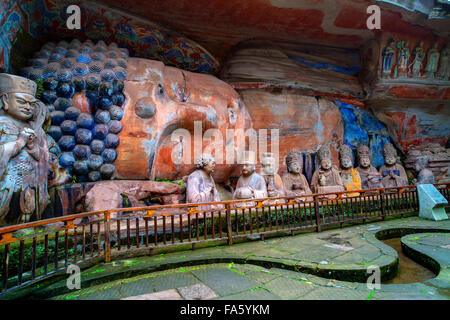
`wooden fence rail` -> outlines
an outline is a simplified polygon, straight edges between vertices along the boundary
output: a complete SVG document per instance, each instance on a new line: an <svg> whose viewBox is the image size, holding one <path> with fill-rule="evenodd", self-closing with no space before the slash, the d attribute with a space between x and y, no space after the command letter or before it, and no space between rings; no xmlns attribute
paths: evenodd
<svg viewBox="0 0 450 320"><path fill-rule="evenodd" d="M264 235L285 232L293 233L298 230L320 231L324 226L340 226L349 223L383 220L387 217L415 213L419 210L417 190L416 186L401 187L320 194L295 197L284 197L247 200L236 200L199 204L185 204L126 208L122 208L71 215L0 228L0 292L4 293L39 281L65 271L69 264L77 264L101 261L110 262L113 257L146 249L150 254L154 249L182 245L190 245L194 248L196 244L211 241L225 241L231 246L234 239L246 237L250 235L264 237ZM448 201L450 199L450 183L434 184Z"/></svg>

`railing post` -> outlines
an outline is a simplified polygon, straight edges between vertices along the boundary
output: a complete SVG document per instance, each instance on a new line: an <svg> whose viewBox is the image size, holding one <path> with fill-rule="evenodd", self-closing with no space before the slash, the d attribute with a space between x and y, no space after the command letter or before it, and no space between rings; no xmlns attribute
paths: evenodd
<svg viewBox="0 0 450 320"><path fill-rule="evenodd" d="M231 214L230 205L228 202L226 205L226 213L227 227L228 245L232 245L233 241L232 236L231 217Z"/></svg>
<svg viewBox="0 0 450 320"><path fill-rule="evenodd" d="M110 232L110 213L108 212L106 212L104 216L104 224L105 244L104 248L105 252L105 262L107 263L111 261L111 251Z"/></svg>
<svg viewBox="0 0 450 320"><path fill-rule="evenodd" d="M316 232L320 232L321 231L320 222L320 217L319 206L317 196L314 196L314 207L316 219Z"/></svg>
<svg viewBox="0 0 450 320"><path fill-rule="evenodd" d="M380 196L381 208L382 220L384 221L386 220L386 216L385 203L384 190L381 190L380 192Z"/></svg>

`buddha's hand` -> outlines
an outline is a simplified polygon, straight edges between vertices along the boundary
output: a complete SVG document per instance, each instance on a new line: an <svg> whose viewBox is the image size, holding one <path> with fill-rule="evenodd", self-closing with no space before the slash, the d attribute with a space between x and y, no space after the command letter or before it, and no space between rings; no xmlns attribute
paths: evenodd
<svg viewBox="0 0 450 320"><path fill-rule="evenodd" d="M294 183L292 186L292 189L295 190L303 190L304 188L305 187L301 184Z"/></svg>
<svg viewBox="0 0 450 320"><path fill-rule="evenodd" d="M319 183L321 186L325 186L326 184L326 180L324 176L322 174L319 178Z"/></svg>
<svg viewBox="0 0 450 320"><path fill-rule="evenodd" d="M212 184L208 184L206 187L206 192L209 193L213 193L214 191L214 186Z"/></svg>
<svg viewBox="0 0 450 320"><path fill-rule="evenodd" d="M24 128L24 129L19 135L19 139L22 139L28 147L32 147L35 144L36 140L36 135L33 129L29 128Z"/></svg>

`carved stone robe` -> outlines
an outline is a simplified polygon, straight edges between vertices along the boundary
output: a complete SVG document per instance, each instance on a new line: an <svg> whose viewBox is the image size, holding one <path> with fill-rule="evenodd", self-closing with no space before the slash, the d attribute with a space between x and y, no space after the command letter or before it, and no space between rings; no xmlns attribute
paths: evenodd
<svg viewBox="0 0 450 320"><path fill-rule="evenodd" d="M324 193L337 192L344 191L344 186L339 172L334 166L330 171L326 172L320 168L314 172L311 182L311 187L315 193ZM322 175L325 179L325 183L322 187L319 182L319 179Z"/></svg>
<svg viewBox="0 0 450 320"><path fill-rule="evenodd" d="M233 195L233 199L239 199L238 196L242 188L243 189L248 189L250 186L254 190L254 194L253 198L255 199L268 198L266 183L265 179L262 176L255 172L253 172L250 176L246 177L247 176L241 176L237 182L236 189ZM247 202L245 203L239 203L235 204L235 207L253 206L256 204L253 202Z"/></svg>
<svg viewBox="0 0 450 320"><path fill-rule="evenodd" d="M376 168L371 165L369 166L371 167L367 168L357 167L357 170L360 176L361 180L361 185L362 189L370 189L383 188L383 184L381 182L382 177Z"/></svg>
<svg viewBox="0 0 450 320"><path fill-rule="evenodd" d="M268 196L271 197L281 197L285 195L284 185L282 180L280 176L279 175L275 173L274 175L265 175L263 176L266 183ZM272 191L268 190L272 189Z"/></svg>
<svg viewBox="0 0 450 320"><path fill-rule="evenodd" d="M383 176L382 183L385 188L392 187L408 186L408 181L407 176L405 170L402 165L396 163L394 166L388 167L385 165L380 168L380 174ZM394 178L390 177L390 174L391 170L394 174Z"/></svg>
<svg viewBox="0 0 450 320"><path fill-rule="evenodd" d="M221 201L220 196L216 188L215 183L211 175L208 174L199 168L189 175L187 183L186 194L186 202L189 203L217 202ZM199 206L197 210L212 210L217 206ZM208 185L213 185L213 192L207 192Z"/></svg>
<svg viewBox="0 0 450 320"><path fill-rule="evenodd" d="M313 194L309 186L308 182L306 178L303 174L293 174L288 172L282 176L282 179L285 187L286 195L289 196L300 196L309 194ZM313 198L300 198L297 200L309 201ZM293 188L295 187L294 185L300 186L304 187L301 189L297 188Z"/></svg>
<svg viewBox="0 0 450 320"><path fill-rule="evenodd" d="M357 170L353 168L349 168L351 169L341 171L341 177L346 191L357 190L361 190L361 179L359 174ZM360 194L358 193L349 193L346 195L351 197L355 196L357 196Z"/></svg>
<svg viewBox="0 0 450 320"><path fill-rule="evenodd" d="M284 185L281 176L276 173L273 175L264 175L263 177L266 183L268 197L281 197L285 196L285 194ZM268 200L263 203L265 205L269 205L279 203L285 203L284 199L279 199L275 200Z"/></svg>
<svg viewBox="0 0 450 320"><path fill-rule="evenodd" d="M23 129L7 116L0 116L0 225L11 223L18 223L23 214L30 215L37 211L38 220L49 202L49 197L47 189L49 169L47 141L46 136L42 128L32 128L35 130L37 142L33 148L29 148L25 145L22 149L16 142L20 133Z"/></svg>

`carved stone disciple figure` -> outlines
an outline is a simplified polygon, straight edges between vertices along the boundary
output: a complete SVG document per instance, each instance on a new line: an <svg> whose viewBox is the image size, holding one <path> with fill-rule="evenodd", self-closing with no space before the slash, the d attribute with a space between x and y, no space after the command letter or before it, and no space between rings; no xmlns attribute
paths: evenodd
<svg viewBox="0 0 450 320"><path fill-rule="evenodd" d="M237 183L235 192L233 194L233 199L259 199L268 197L266 183L265 179L262 176L255 172L256 159L254 153L248 153L246 154L244 163L242 169L241 175ZM256 204L253 202L244 202L235 204L235 207L240 207L253 206Z"/></svg>
<svg viewBox="0 0 450 320"><path fill-rule="evenodd" d="M346 191L357 190L361 190L361 179L359 174L357 170L353 166L353 161L352 152L351 148L347 145L342 145L340 148L339 153L341 168L341 177ZM348 193L347 196L358 196L360 193Z"/></svg>
<svg viewBox="0 0 450 320"><path fill-rule="evenodd" d="M382 78L389 78L391 74L392 67L392 63L394 59L395 51L395 44L394 40L391 39L388 44L383 50L382 55L383 56L382 63Z"/></svg>
<svg viewBox="0 0 450 320"><path fill-rule="evenodd" d="M450 43L447 43L446 47L441 51L439 68L437 74L437 78L441 80L449 80L450 74L450 65L449 61L450 57Z"/></svg>
<svg viewBox="0 0 450 320"><path fill-rule="evenodd" d="M47 188L49 169L49 158L46 135L42 127L46 117L47 107L35 98L37 86L34 82L25 78L7 74L0 73L0 225L11 223L29 222L33 213L37 213L36 219L40 219L42 214L48 203L49 199Z"/></svg>
<svg viewBox="0 0 450 320"><path fill-rule="evenodd" d="M221 201L220 196L217 190L212 174L215 168L215 158L210 154L202 154L196 159L195 166L196 170L190 174L187 181L186 196L186 203L193 203L216 202ZM217 207L215 206L199 206L197 210L211 210Z"/></svg>
<svg viewBox="0 0 450 320"><path fill-rule="evenodd" d="M408 63L410 55L409 49L408 46L408 41L400 41L397 46L398 46L399 51L398 52L398 57L396 69L396 72L398 72L398 77L403 78L407 76L408 67Z"/></svg>
<svg viewBox="0 0 450 320"><path fill-rule="evenodd" d="M435 182L435 178L433 172L429 169L427 167L428 163L428 159L425 157L421 157L416 160L415 165L415 169L418 174L417 179L417 184L434 184Z"/></svg>
<svg viewBox="0 0 450 320"><path fill-rule="evenodd" d="M285 195L284 187L283 182L281 178L277 172L277 165L276 167L277 162L272 153L265 152L267 153L263 153L262 163L262 174L265 181L267 189L267 193L269 197L281 197Z"/></svg>
<svg viewBox="0 0 450 320"><path fill-rule="evenodd" d="M367 145L361 145L357 149L357 154L359 165L357 168L361 179L361 185L362 189L372 189L383 188L381 181L382 177L378 171L375 167L371 165L370 155L370 151Z"/></svg>
<svg viewBox="0 0 450 320"><path fill-rule="evenodd" d="M319 163L320 167L314 173L311 182L311 186L314 193L327 193L344 191L344 186L339 172L332 164L331 153L328 146L324 146L319 150L318 155Z"/></svg>
<svg viewBox="0 0 450 320"><path fill-rule="evenodd" d="M428 51L427 59L427 63L425 69L424 77L431 78L432 80L435 76L435 73L437 70L439 58L440 54L437 48L438 47L438 43L434 43L433 47Z"/></svg>
<svg viewBox="0 0 450 320"><path fill-rule="evenodd" d="M391 187L408 186L408 181L407 176L405 170L402 165L397 163L397 155L396 151L394 147L391 143L386 143L383 149L383 153L385 165L380 168L380 174L383 176L382 181L383 186L387 188Z"/></svg>
<svg viewBox="0 0 450 320"><path fill-rule="evenodd" d="M313 194L310 188L306 177L302 173L303 162L302 155L299 151L294 149L290 151L286 157L287 172L282 177L283 182L285 187L286 195L289 196L300 196L309 194ZM295 201L309 201L313 198L300 198Z"/></svg>
<svg viewBox="0 0 450 320"><path fill-rule="evenodd" d="M418 46L414 49L414 59L411 64L412 65L411 72L411 76L416 78L420 77L420 73L425 55L425 53L423 47L423 41L421 41Z"/></svg>

